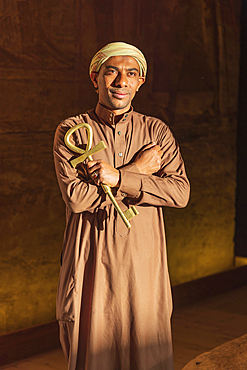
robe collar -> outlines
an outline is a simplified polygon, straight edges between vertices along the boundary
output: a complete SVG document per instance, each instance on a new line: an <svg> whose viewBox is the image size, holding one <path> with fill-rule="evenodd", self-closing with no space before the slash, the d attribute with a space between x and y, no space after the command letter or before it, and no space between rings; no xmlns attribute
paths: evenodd
<svg viewBox="0 0 247 370"><path fill-rule="evenodd" d="M115 123L115 118L116 114L115 114L104 106L99 103L98 103L96 107L95 111L98 117L99 117L105 122L113 126L117 123ZM133 107L131 106L130 110L122 115L122 117L118 123L127 123L131 118L133 114Z"/></svg>

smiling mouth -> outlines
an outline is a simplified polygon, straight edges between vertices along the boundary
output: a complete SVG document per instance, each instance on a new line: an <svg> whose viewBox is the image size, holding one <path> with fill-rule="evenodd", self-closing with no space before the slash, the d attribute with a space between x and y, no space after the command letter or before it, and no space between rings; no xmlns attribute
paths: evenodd
<svg viewBox="0 0 247 370"><path fill-rule="evenodd" d="M111 93L114 97L118 99L122 99L126 97L128 94L129 93L118 91L111 91Z"/></svg>

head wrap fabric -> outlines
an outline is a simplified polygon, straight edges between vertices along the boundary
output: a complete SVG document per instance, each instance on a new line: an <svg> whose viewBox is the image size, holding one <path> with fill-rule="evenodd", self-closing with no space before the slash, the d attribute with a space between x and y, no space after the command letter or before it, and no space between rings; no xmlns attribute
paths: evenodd
<svg viewBox="0 0 247 370"><path fill-rule="evenodd" d="M96 53L92 59L90 64L89 73L94 72L98 72L105 61L111 57L116 56L129 56L134 58L138 63L140 70L140 75L145 78L147 71L147 63L145 58L143 54L139 49L132 45L122 42L113 42L115 43L110 43L105 46Z"/></svg>

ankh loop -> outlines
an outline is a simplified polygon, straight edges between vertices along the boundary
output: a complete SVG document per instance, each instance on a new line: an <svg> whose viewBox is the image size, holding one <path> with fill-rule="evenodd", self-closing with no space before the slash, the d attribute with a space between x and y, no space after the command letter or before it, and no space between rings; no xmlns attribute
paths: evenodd
<svg viewBox="0 0 247 370"><path fill-rule="evenodd" d="M98 152L107 148L104 142L100 141L97 145L92 148L93 134L92 128L89 124L85 123L81 123L70 128L67 132L64 139L66 146L73 151L82 155L74 159L70 162L74 169L80 163L81 163L87 159L91 162L93 160L92 155ZM105 193L108 194L113 205L127 227L128 228L132 227L129 220L139 214L139 213L135 206L131 207L124 212L122 211L114 197L112 193L111 189L108 185L102 184L101 185ZM71 135L77 130L84 127L86 129L88 134L87 139L87 144L85 150L78 147L72 144L69 139Z"/></svg>

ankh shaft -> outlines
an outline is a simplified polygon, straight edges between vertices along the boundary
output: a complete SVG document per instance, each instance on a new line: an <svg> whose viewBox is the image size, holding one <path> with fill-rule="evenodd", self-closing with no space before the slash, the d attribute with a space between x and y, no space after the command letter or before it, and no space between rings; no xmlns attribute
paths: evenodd
<svg viewBox="0 0 247 370"><path fill-rule="evenodd" d="M119 206L115 199L113 195L110 187L106 185L102 184L101 185L102 187L105 192L110 198L113 205L120 216L127 227L128 228L132 227L131 226L130 222L124 214L124 213Z"/></svg>

